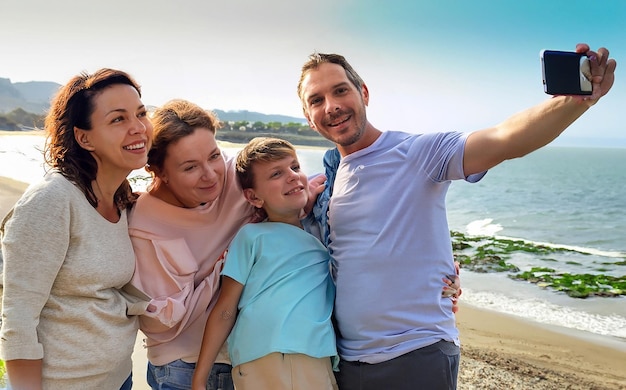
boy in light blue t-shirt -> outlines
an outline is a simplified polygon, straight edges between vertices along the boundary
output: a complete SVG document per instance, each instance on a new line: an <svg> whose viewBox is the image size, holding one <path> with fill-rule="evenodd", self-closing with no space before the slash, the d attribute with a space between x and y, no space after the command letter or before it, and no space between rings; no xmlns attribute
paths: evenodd
<svg viewBox="0 0 626 390"><path fill-rule="evenodd" d="M263 222L243 226L233 240L228 250L222 276L222 286L220 296L207 321L202 346L193 379L193 389L203 389L217 353L227 337L233 368L233 381L237 390L254 389L337 389L330 358L336 355L335 336L331 320L335 291L329 270L330 257L326 248L311 232L316 229L309 220L302 220L302 211L309 199L307 176L301 171L295 149L288 141L272 138L255 138L247 144L239 154L236 163L237 175L246 199L266 217Z"/></svg>

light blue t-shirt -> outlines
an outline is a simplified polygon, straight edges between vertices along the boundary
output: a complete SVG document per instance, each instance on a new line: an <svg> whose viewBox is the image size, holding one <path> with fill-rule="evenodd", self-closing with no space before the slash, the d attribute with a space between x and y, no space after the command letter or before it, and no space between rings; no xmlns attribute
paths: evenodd
<svg viewBox="0 0 626 390"><path fill-rule="evenodd" d="M459 343L451 299L441 297L444 276L455 273L445 205L445 196L451 180L464 179L471 182L479 180L485 173L464 177L463 158L466 135L459 133L410 134L399 132L384 132L371 146L343 157L339 164L328 209L328 223L330 227L329 248L333 261L333 270L337 291L335 310L338 327L337 349L344 360L379 363L442 340Z"/></svg>
<svg viewBox="0 0 626 390"><path fill-rule="evenodd" d="M244 285L238 308L238 317L228 340L230 358L234 367L274 352L304 354L316 358L336 356L335 336L331 321L335 291L329 270L329 253L317 238L303 230L289 224L269 222L244 225L231 242L222 274L231 278Z"/></svg>

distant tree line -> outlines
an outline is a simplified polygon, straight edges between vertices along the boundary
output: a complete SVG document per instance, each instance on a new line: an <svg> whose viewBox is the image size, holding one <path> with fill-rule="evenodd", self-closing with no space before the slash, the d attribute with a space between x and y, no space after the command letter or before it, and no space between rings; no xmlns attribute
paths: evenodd
<svg viewBox="0 0 626 390"><path fill-rule="evenodd" d="M296 145L331 147L333 144L321 136L307 125L302 123L294 122L283 123L274 121L265 123L260 121L253 122L245 121L229 121L221 123L221 128L217 131L216 138L219 140L237 143L246 143L251 139L256 137L267 136L275 137L284 139Z"/></svg>
<svg viewBox="0 0 626 390"><path fill-rule="evenodd" d="M317 132L311 129L308 125L300 123L294 122L283 123L279 122L269 122L265 123L260 121L253 122L245 121L232 121L228 122L222 122L222 129L232 131L240 131L254 133L259 133L270 132L280 134L293 134L305 136L318 136Z"/></svg>
<svg viewBox="0 0 626 390"><path fill-rule="evenodd" d="M271 122L265 123L258 121L253 123L246 121L230 121L221 123L221 130L229 131L253 133L291 134L305 136L318 136L318 134L307 125L295 122L284 123L278 122ZM29 128L43 128L45 115L40 115L27 112L20 107L6 114L0 114L0 129L5 130L19 130L24 127Z"/></svg>
<svg viewBox="0 0 626 390"><path fill-rule="evenodd" d="M282 123L274 121L265 123L260 121L253 122L245 121L229 121L221 123L221 127L217 132L216 138L219 140L237 143L247 143L251 138L262 136L270 136L284 139L296 145L303 145L329 147L333 145L306 124L295 122ZM18 131L25 130L43 129L45 115L40 115L27 112L20 107L6 114L0 114L0 130Z"/></svg>

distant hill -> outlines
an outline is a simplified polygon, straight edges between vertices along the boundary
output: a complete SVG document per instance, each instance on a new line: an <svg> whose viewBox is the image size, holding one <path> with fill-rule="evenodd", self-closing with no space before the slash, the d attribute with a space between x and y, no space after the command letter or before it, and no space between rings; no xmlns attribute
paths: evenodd
<svg viewBox="0 0 626 390"><path fill-rule="evenodd" d="M219 120L224 122L235 121L247 121L253 123L258 121L263 123L276 122L286 123L293 122L303 124L307 123L305 117L296 117L274 114L265 114L245 110L231 111L224 111L217 109L211 109L218 116Z"/></svg>
<svg viewBox="0 0 626 390"><path fill-rule="evenodd" d="M53 82L39 81L23 82L11 83L10 79L0 78L0 113L7 113L19 108L25 111L37 114L45 113L49 107L51 98L61 85Z"/></svg>
<svg viewBox="0 0 626 390"><path fill-rule="evenodd" d="M50 104L50 100L61 85L53 82L42 81L20 82L13 83L7 78L0 78L0 114L6 114L18 108L22 108L25 111L37 114L44 114L48 109ZM230 111L225 111L218 109L211 109L221 121L227 122L232 121L244 121L255 122L259 121L264 123L275 122L287 123L291 122L302 123L307 123L303 117L296 117L274 114L265 114L246 110Z"/></svg>

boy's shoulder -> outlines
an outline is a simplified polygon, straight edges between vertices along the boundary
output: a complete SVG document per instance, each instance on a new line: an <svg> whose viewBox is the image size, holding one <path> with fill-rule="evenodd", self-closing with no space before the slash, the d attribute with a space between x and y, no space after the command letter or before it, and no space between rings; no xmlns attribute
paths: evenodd
<svg viewBox="0 0 626 390"><path fill-rule="evenodd" d="M257 236L261 233L267 230L268 224L267 222L254 222L248 223L243 225L238 231L235 237L239 239L248 238L253 238Z"/></svg>
<svg viewBox="0 0 626 390"><path fill-rule="evenodd" d="M246 236L257 236L260 234L287 234L292 231L303 230L289 224L283 223L264 221L253 223L248 223L242 226L238 231L237 235Z"/></svg>

